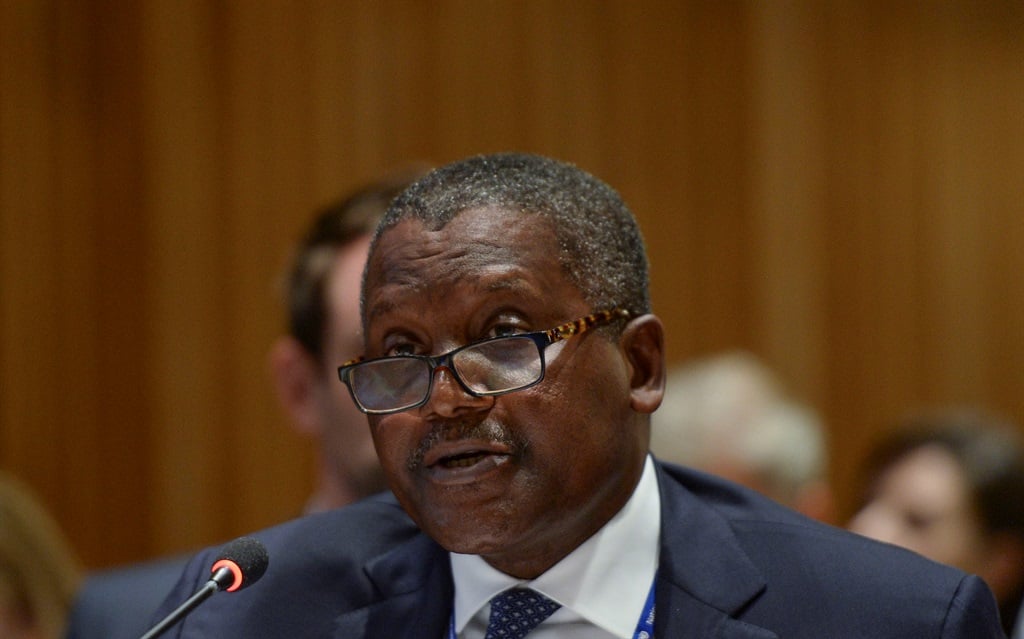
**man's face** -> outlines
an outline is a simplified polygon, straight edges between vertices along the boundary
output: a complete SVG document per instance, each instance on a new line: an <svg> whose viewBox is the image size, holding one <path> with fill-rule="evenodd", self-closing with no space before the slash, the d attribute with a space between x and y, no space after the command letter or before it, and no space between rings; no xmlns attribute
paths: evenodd
<svg viewBox="0 0 1024 639"><path fill-rule="evenodd" d="M507 573L528 579L544 571L599 529L628 499L640 474L647 446L646 434L630 405L631 366L619 343L591 330L546 349L547 373L537 386L496 397L474 397L465 392L446 368L436 370L432 393L426 405L399 413L370 417L371 430L390 485L405 509L423 529L451 552L481 554L490 564ZM490 209L470 209L439 231L430 231L417 221L407 220L386 231L371 258L365 292L367 320L366 353L368 357L402 354L439 354L474 341L511 333L545 330L594 312L557 263L558 247L549 225L539 217Z"/></svg>
<svg viewBox="0 0 1024 639"><path fill-rule="evenodd" d="M321 452L333 475L336 482L359 495L367 495L385 489L385 484L365 416L358 410L344 385L338 382L336 367L346 361L353 359L362 352L363 344L359 308L359 294L361 279L370 240L368 236L348 245L338 252L330 271L325 292L325 302L328 311L325 328L323 367L320 379L323 386L319 392Z"/></svg>

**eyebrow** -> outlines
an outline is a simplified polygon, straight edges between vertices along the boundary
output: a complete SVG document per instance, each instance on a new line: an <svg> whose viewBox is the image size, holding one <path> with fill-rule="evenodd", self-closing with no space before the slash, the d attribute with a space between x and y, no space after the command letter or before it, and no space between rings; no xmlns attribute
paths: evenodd
<svg viewBox="0 0 1024 639"><path fill-rule="evenodd" d="M498 292L522 290L525 294L531 287L523 285L522 279L517 277L509 277L507 278L502 278L486 283L484 290L487 292Z"/></svg>
<svg viewBox="0 0 1024 639"><path fill-rule="evenodd" d="M370 320L383 314L393 310L398 306L395 302L389 299L383 299L374 305L371 311L367 311L364 304L363 306L362 312L364 327L364 334L365 332L365 324L368 324Z"/></svg>

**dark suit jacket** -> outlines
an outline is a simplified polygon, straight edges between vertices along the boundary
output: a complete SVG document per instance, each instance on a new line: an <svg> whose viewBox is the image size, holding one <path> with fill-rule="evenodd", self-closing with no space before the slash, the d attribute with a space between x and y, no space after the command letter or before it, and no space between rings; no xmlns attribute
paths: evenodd
<svg viewBox="0 0 1024 639"><path fill-rule="evenodd" d="M994 598L980 579L934 563L908 552L808 520L758 495L717 478L658 463L663 516L660 561L656 580L656 638L788 639L1002 638ZM173 637L261 639L293 637L415 639L442 639L447 628L454 593L448 553L415 527L392 498L376 498L333 512L300 519L256 534L267 544L271 560L265 577L246 591L216 594L168 634ZM208 577L215 550L204 553L192 562L161 612L166 613L200 587Z"/></svg>

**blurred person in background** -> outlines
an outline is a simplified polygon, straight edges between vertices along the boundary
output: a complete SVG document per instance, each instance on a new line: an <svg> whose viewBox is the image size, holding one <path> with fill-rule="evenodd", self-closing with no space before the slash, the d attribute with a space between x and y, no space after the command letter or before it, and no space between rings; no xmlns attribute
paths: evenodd
<svg viewBox="0 0 1024 639"><path fill-rule="evenodd" d="M346 388L337 381L336 367L361 352L362 341L359 308L360 282L372 232L391 200L427 170L421 165L410 165L367 185L319 211L293 253L282 287L287 313L287 334L277 339L270 349L269 362L275 390L294 430L313 441L318 456L313 491L302 512L311 513L338 508L385 489L385 484L371 439L366 417L355 407ZM189 556L177 556L91 574L76 600L67 639L135 639L146 630L154 612L178 578Z"/></svg>
<svg viewBox="0 0 1024 639"><path fill-rule="evenodd" d="M343 200L321 211L295 251L283 288L288 312L288 333L277 340L270 352L270 365L277 394L295 431L314 440L317 453L315 489L304 511L310 513L341 507L387 488L365 417L356 407L344 385L338 383L337 366L362 352L362 338L359 299L362 275L372 233L392 200L427 170L425 166L414 165L395 172L356 191Z"/></svg>
<svg viewBox="0 0 1024 639"><path fill-rule="evenodd" d="M913 550L926 557L977 574L985 580L997 598L1005 632L1016 638L1024 635L1010 632L1017 624L1024 590L1024 451L1018 430L1012 424L974 409L953 409L908 417L870 451L865 466L865 494L862 505L848 525L852 531Z"/></svg>
<svg viewBox="0 0 1024 639"><path fill-rule="evenodd" d="M70 606L80 579L79 567L67 541L55 522L26 486L5 473L0 472L0 639L57 639L62 636Z"/></svg>
<svg viewBox="0 0 1024 639"><path fill-rule="evenodd" d="M753 355L742 351L732 351L675 366L667 375L664 402L653 415L651 450L658 458L715 474L749 487L814 519L830 522L833 510L831 493L826 479L827 455L824 430L821 420L814 410L791 399L776 375Z"/></svg>

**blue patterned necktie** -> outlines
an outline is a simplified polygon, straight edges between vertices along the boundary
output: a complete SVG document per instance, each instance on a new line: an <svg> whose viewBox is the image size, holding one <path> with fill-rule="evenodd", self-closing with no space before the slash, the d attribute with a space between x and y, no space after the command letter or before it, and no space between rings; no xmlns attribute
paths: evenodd
<svg viewBox="0 0 1024 639"><path fill-rule="evenodd" d="M521 639L558 609L561 605L533 590L524 588L513 588L497 595L490 600L491 609L485 639Z"/></svg>

